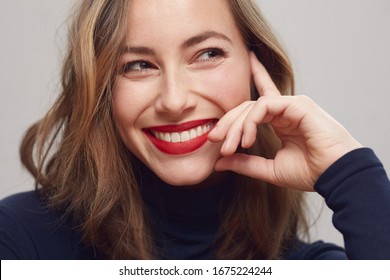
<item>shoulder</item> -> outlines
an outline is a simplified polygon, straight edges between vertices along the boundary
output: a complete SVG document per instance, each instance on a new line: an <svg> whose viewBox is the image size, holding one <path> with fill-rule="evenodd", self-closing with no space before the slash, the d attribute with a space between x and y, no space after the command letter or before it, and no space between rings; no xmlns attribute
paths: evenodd
<svg viewBox="0 0 390 280"><path fill-rule="evenodd" d="M21 224L26 226L28 225L32 226L45 224L51 222L55 219L55 213L47 208L44 202L34 190L29 192L19 193L7 197L0 201L0 212L1 222L9 222L9 219L12 219L13 224Z"/></svg>
<svg viewBox="0 0 390 280"><path fill-rule="evenodd" d="M82 258L86 252L81 245L80 235L70 223L62 219L60 213L50 210L35 191L31 191L10 196L0 201L0 255L1 259L73 259Z"/></svg>
<svg viewBox="0 0 390 280"><path fill-rule="evenodd" d="M25 192L12 195L0 200L0 208L1 212L13 213L17 215L22 215L30 212L33 210L44 209L44 204L35 191L28 191L30 192Z"/></svg>
<svg viewBox="0 0 390 280"><path fill-rule="evenodd" d="M287 259L292 260L343 260L347 259L346 253L345 253L344 249L334 244L326 243L322 241L318 241L313 243L305 243L301 241L297 241L293 247L289 252L286 257Z"/></svg>

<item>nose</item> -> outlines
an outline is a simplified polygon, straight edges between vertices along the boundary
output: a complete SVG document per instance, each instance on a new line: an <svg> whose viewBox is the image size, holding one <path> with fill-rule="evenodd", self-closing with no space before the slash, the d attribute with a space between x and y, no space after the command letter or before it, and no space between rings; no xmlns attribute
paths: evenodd
<svg viewBox="0 0 390 280"><path fill-rule="evenodd" d="M191 92L189 80L184 72L185 70L181 71L175 70L165 71L161 78L161 86L160 86L158 98L156 102L156 111L159 113L166 114L173 117L179 117L188 112L192 110L196 105L196 98L193 92Z"/></svg>

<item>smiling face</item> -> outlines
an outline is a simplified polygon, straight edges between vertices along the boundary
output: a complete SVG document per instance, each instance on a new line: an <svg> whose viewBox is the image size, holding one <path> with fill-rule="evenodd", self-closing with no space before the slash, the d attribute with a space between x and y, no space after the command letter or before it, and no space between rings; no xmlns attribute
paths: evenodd
<svg viewBox="0 0 390 280"><path fill-rule="evenodd" d="M250 77L249 54L225 0L133 0L130 5L128 30L125 49L119 60L120 72L117 76L113 96L113 110L115 122L121 137L128 149L165 182L176 186L193 185L205 182L214 172L214 166L220 155L220 145L207 141L207 135L211 128L224 114L244 101L250 99Z"/></svg>

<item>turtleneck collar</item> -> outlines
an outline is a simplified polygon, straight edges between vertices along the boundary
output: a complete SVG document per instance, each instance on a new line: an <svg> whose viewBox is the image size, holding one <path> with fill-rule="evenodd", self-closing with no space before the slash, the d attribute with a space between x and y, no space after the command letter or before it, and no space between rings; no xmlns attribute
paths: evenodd
<svg viewBox="0 0 390 280"><path fill-rule="evenodd" d="M205 187L198 187L186 186L180 187L170 185L164 182L146 167L142 164L139 180L142 196L147 207L152 207L158 209L160 213L165 215L170 218L189 220L213 220L219 216L226 199L228 199L232 193L231 174L226 174L226 177L220 179L216 184Z"/></svg>
<svg viewBox="0 0 390 280"><path fill-rule="evenodd" d="M137 177L141 190L143 199L150 216L153 231L157 246L162 249L164 258L177 259L191 259L212 258L214 243L222 217L231 199L233 191L232 176L228 173L219 182L214 185L205 187L178 187L170 185L164 182L145 166L141 164L140 172Z"/></svg>

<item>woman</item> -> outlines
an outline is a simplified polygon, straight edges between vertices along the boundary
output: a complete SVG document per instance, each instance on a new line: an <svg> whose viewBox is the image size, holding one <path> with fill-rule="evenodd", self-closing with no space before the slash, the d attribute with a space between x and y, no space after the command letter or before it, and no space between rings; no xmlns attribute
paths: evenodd
<svg viewBox="0 0 390 280"><path fill-rule="evenodd" d="M129 1L87 0L81 4L70 33L68 54L63 69L62 83L63 91L48 114L28 130L21 147L22 161L37 180L37 192L17 195L1 202L2 238L0 250L2 258L107 258L148 259L152 258L193 259L215 258L240 259L389 258L390 245L386 238L390 232L390 226L386 218L390 212L390 184L380 163L370 149L365 149L340 125L306 97L293 96L294 82L292 70L288 59L262 17L250 1L204 0L170 1L138 0ZM334 223L345 236L346 251L336 246L320 242L306 244L298 240L298 231L305 228L302 192L315 190L324 196L329 206L335 211ZM375 197L375 210L370 201L364 201L358 196ZM374 175L377 181L366 180Z"/></svg>

